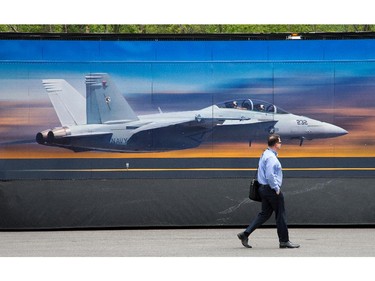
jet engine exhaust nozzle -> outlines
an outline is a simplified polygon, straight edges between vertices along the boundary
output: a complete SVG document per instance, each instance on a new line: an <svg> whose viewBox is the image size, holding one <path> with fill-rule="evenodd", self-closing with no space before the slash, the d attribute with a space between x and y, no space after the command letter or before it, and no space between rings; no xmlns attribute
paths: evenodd
<svg viewBox="0 0 375 281"><path fill-rule="evenodd" d="M71 134L69 128L65 127L61 127L59 128L55 128L51 130L47 130L37 133L36 138L36 142L39 144L43 144L47 143L50 144L54 143L55 139L62 138Z"/></svg>

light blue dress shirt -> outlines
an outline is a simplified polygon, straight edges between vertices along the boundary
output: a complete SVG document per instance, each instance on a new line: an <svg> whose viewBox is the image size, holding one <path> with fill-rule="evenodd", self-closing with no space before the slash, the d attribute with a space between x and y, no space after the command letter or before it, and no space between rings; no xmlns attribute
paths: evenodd
<svg viewBox="0 0 375 281"><path fill-rule="evenodd" d="M268 185L278 193L282 185L283 174L282 173L282 167L277 157L277 152L269 148L265 150L260 159L259 162L257 177L260 184L264 185Z"/></svg>

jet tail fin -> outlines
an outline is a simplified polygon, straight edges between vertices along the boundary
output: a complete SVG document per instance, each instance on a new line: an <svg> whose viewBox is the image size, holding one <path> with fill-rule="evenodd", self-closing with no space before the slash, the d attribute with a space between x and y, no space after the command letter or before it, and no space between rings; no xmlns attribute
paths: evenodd
<svg viewBox="0 0 375 281"><path fill-rule="evenodd" d="M86 97L87 119L87 124L95 124L110 123L125 122L138 119L136 115L128 103L111 80L109 75L104 73L93 73L86 76Z"/></svg>
<svg viewBox="0 0 375 281"><path fill-rule="evenodd" d="M46 79L41 81L47 91L47 92L58 117L60 121L62 126L73 125L77 125L86 124L86 116L85 111L86 103L85 99L76 89L72 87L69 83L62 79Z"/></svg>

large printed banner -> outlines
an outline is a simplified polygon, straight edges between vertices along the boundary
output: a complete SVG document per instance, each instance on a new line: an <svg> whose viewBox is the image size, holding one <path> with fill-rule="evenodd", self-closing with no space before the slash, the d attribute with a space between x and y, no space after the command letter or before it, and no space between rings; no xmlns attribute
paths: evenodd
<svg viewBox="0 0 375 281"><path fill-rule="evenodd" d="M320 158L332 164L305 165L302 169L354 171L373 173L372 159L375 155L375 113L375 40L367 39L345 40L188 41L166 41L0 40L0 133L1 175L2 179L29 177L42 178L75 177L77 170L89 179L97 172L104 177L123 177L118 171L134 171L131 177L142 177L142 172L153 173L165 169L176 174L189 169L232 173L239 170L255 170L256 160L266 146L266 139L269 134L276 133L281 135L283 146L279 156L291 160L290 170L302 168L297 164ZM96 166L92 163L113 163ZM255 160L250 166L249 158Z"/></svg>

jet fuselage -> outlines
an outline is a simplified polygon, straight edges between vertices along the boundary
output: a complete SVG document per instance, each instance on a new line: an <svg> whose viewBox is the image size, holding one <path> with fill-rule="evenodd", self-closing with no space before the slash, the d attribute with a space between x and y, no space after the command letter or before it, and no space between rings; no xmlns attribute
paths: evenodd
<svg viewBox="0 0 375 281"><path fill-rule="evenodd" d="M345 130L337 126L310 118L289 113L280 114L267 112L257 112L241 109L228 108L227 110L214 105L201 110L151 114L138 116L138 120L118 123L112 122L100 124L72 125L42 132L46 137L37 137L39 143L54 145L80 150L136 151L169 150L183 149L196 147L209 138L213 142L227 141L231 139L235 141L246 141L251 142L260 138L264 139L268 135L274 133L282 135L284 139L297 139L302 140L306 139L327 138L335 137L347 134ZM252 128L256 126L256 132ZM215 131L220 131L216 135ZM186 122L181 123L184 119Z"/></svg>

